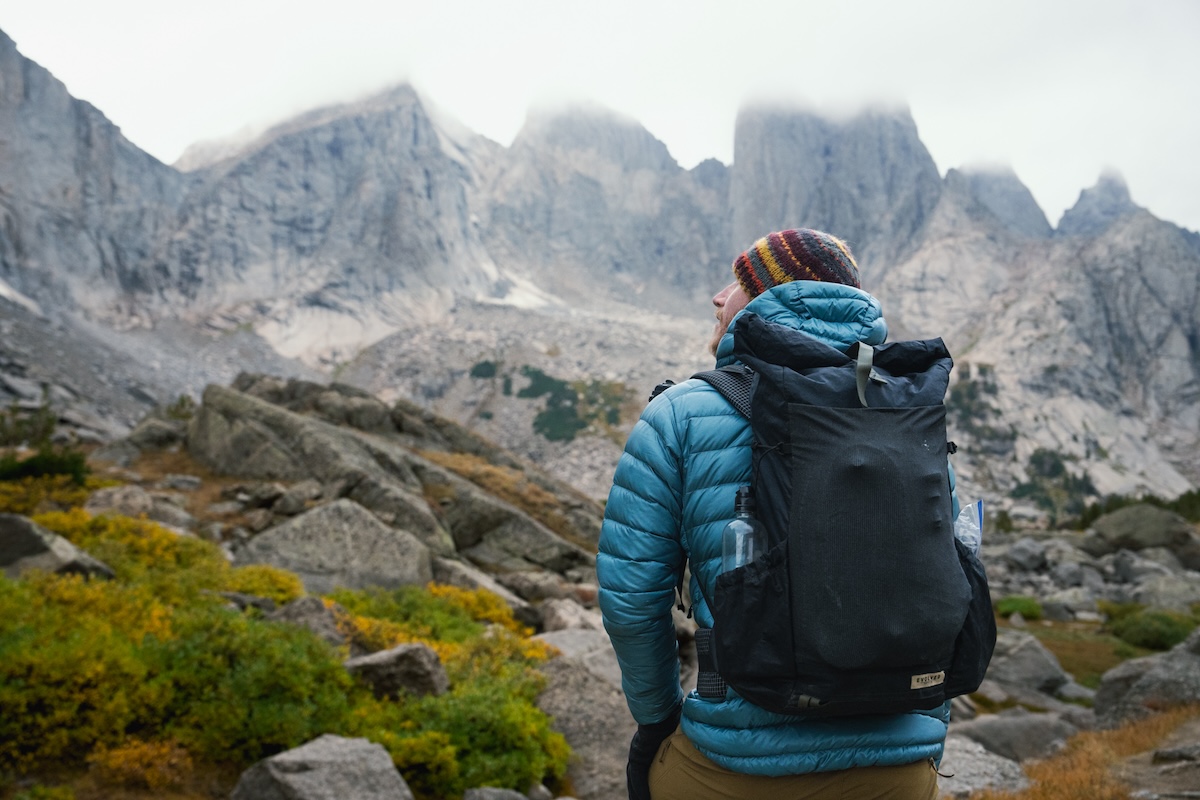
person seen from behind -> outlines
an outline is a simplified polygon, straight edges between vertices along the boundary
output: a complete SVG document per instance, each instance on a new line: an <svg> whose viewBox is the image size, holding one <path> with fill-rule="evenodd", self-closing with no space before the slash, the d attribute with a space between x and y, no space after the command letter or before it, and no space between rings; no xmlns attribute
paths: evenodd
<svg viewBox="0 0 1200 800"><path fill-rule="evenodd" d="M752 480L750 424L706 381L694 379L668 388L650 402L632 431L616 470L605 513L597 561L601 612L620 664L627 703L638 727L629 751L627 777L630 800L706 800L718 798L830 798L932 800L937 797L937 772L949 724L949 702L932 710L891 715L814 719L768 712L728 690L718 699L681 691L675 629L672 614L679 577L690 564L691 581L684 593L699 626L711 628L714 620L704 596L712 597L721 564L721 532L734 515L734 491ZM760 239L733 262L734 280L712 297L717 317L709 346L718 367L736 363L731 323L744 312L805 333L845 353L856 341L878 346L886 340L887 329L879 302L860 288L859 270L848 244L825 232L799 228L777 232Z"/></svg>

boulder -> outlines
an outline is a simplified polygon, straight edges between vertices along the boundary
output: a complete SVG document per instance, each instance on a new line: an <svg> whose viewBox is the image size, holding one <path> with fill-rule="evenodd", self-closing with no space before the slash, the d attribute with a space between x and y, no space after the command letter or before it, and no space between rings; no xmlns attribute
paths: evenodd
<svg viewBox="0 0 1200 800"><path fill-rule="evenodd" d="M1049 619L1073 620L1078 612L1097 612L1097 599L1093 591L1083 586L1076 586L1055 592L1042 599L1043 611Z"/></svg>
<svg viewBox="0 0 1200 800"><path fill-rule="evenodd" d="M277 604L273 599L239 592L223 591L218 593L239 610L256 609L266 615L277 611Z"/></svg>
<svg viewBox="0 0 1200 800"><path fill-rule="evenodd" d="M1194 604L1200 603L1200 574L1189 572L1182 575L1171 574L1154 576L1142 580L1133 591L1133 601L1146 606L1168 609L1188 614Z"/></svg>
<svg viewBox="0 0 1200 800"><path fill-rule="evenodd" d="M1046 566L1046 544L1030 537L1025 537L1020 539L1009 548L1005 557L1011 566L1026 572L1035 572Z"/></svg>
<svg viewBox="0 0 1200 800"><path fill-rule="evenodd" d="M386 523L409 531L440 556L454 552L454 544L429 507L411 464L418 462L433 470L439 469L404 448L351 429L340 428L328 422L301 415L235 390L213 385L205 389L203 402L191 422L188 434L188 449L196 458L219 473L271 480L300 481L310 478L337 489L331 496L348 496L381 518Z"/></svg>
<svg viewBox="0 0 1200 800"><path fill-rule="evenodd" d="M527 601L535 602L546 599L570 597L573 593L573 588L558 574L541 570L521 570L521 571L501 573L496 577L497 581Z"/></svg>
<svg viewBox="0 0 1200 800"><path fill-rule="evenodd" d="M1180 560L1172 550L1164 547L1151 547L1138 551L1138 555L1145 559L1159 564L1166 568L1172 573L1177 573L1183 570L1184 567Z"/></svg>
<svg viewBox="0 0 1200 800"><path fill-rule="evenodd" d="M119 486L102 488L91 494L85 504L84 510L93 515L106 514L115 514L134 518L148 516L154 505L153 499L147 491L135 484L128 484Z"/></svg>
<svg viewBox="0 0 1200 800"><path fill-rule="evenodd" d="M244 515L246 526L252 533L259 533L267 529L274 522L274 514L269 509L263 508L254 508Z"/></svg>
<svg viewBox="0 0 1200 800"><path fill-rule="evenodd" d="M203 481L200 477L192 475L172 473L164 476L157 484L157 488L168 490L185 491L195 491L202 486Z"/></svg>
<svg viewBox="0 0 1200 800"><path fill-rule="evenodd" d="M474 484L432 464L426 465L414 465L418 476L427 491L438 498L441 517L451 534L459 552L476 564L496 572L516 572L540 569L562 573L574 567L594 565L594 554L566 540L519 509L483 490Z"/></svg>
<svg viewBox="0 0 1200 800"><path fill-rule="evenodd" d="M177 495L164 493L152 493L151 498L153 504L148 516L152 520L175 531L184 533L192 531L199 526L199 521L182 506L183 499Z"/></svg>
<svg viewBox="0 0 1200 800"><path fill-rule="evenodd" d="M328 643L336 647L349 646L349 636L338 627L338 616L348 616L348 612L335 603L328 606L321 598L313 596L305 596L291 602L266 617L267 621L287 623L307 628Z"/></svg>
<svg viewBox="0 0 1200 800"><path fill-rule="evenodd" d="M299 747L260 761L242 774L231 796L231 800L384 800L413 800L413 795L384 748L365 739L353 739L327 734Z"/></svg>
<svg viewBox="0 0 1200 800"><path fill-rule="evenodd" d="M539 668L548 680L537 701L539 708L553 718L552 727L565 737L574 754L568 768L567 779L578 797L608 800L627 797L625 772L628 748L636 727L620 687L607 679L601 678L586 666L567 654L550 660Z"/></svg>
<svg viewBox="0 0 1200 800"><path fill-rule="evenodd" d="M141 451L126 439L122 438L107 444L93 451L88 457L89 462L106 464L123 468L129 467L140 455Z"/></svg>
<svg viewBox="0 0 1200 800"><path fill-rule="evenodd" d="M582 665L596 676L619 689L621 685L621 673L614 649L606 632L598 630L567 629L548 633L539 634L535 638L553 646L566 657Z"/></svg>
<svg viewBox="0 0 1200 800"><path fill-rule="evenodd" d="M1154 763L1200 762L1200 741L1178 747L1160 748L1154 752L1152 758Z"/></svg>
<svg viewBox="0 0 1200 800"><path fill-rule="evenodd" d="M1084 576L1083 568L1079 563L1071 562L1064 562L1058 564L1051 569L1051 577L1055 584L1062 588L1067 588L1079 586L1083 584Z"/></svg>
<svg viewBox="0 0 1200 800"><path fill-rule="evenodd" d="M542 603L541 609L544 631L549 632L570 629L603 630L603 622L599 612L586 609L572 599L563 598L546 600Z"/></svg>
<svg viewBox="0 0 1200 800"><path fill-rule="evenodd" d="M1004 684L1026 687L1045 693L1052 693L1070 679L1059 663L1056 657L1030 633L1009 629L1000 629L995 650L986 674L987 678Z"/></svg>
<svg viewBox="0 0 1200 800"><path fill-rule="evenodd" d="M34 570L62 574L80 574L93 577L114 578L114 573L112 569L66 539L19 515L0 513L0 565L6 578L15 579L29 570Z"/></svg>
<svg viewBox="0 0 1200 800"><path fill-rule="evenodd" d="M942 798L965 800L975 792L988 789L998 792L1018 792L1028 787L1029 782L1019 764L1015 761L990 752L977 742L969 738L952 733L946 739L944 755L938 771L944 776L939 778L939 788Z"/></svg>
<svg viewBox="0 0 1200 800"><path fill-rule="evenodd" d="M397 699L404 693L416 695L441 695L449 689L450 683L444 667L436 653L427 645L419 643L400 644L390 649L350 659L345 662L345 668L352 674L360 677L369 684L377 698Z"/></svg>
<svg viewBox="0 0 1200 800"><path fill-rule="evenodd" d="M307 479L296 484L289 488L270 506L273 513L283 516L293 516L299 514L307 508L309 502L319 499L322 495L322 486L317 480Z"/></svg>
<svg viewBox="0 0 1200 800"><path fill-rule="evenodd" d="M404 585L422 585L433 579L429 549L408 532L388 527L368 511L350 500L343 499L314 508L255 537L237 551L236 558L239 564L269 564L294 572L301 578L307 591L317 594L327 593L338 587L357 589L372 586L394 588Z"/></svg>
<svg viewBox="0 0 1200 800"><path fill-rule="evenodd" d="M965 721L975 719L979 714L978 707L974 700L968 695L961 695L954 697L951 701L951 721Z"/></svg>
<svg viewBox="0 0 1200 800"><path fill-rule="evenodd" d="M955 734L973 739L983 745L988 751L1016 761L1045 758L1060 749L1069 737L1078 732L1077 728L1054 713L1033 713L1017 707L997 714L983 715L972 720L953 724L953 730Z"/></svg>
<svg viewBox="0 0 1200 800"><path fill-rule="evenodd" d="M1054 567L1066 564L1092 564L1092 557L1079 548L1080 536L1070 533L1065 539L1061 536L1050 539L1045 542L1044 553L1048 565Z"/></svg>
<svg viewBox="0 0 1200 800"><path fill-rule="evenodd" d="M1194 529L1186 519L1175 513L1152 505L1139 503L1119 509L1096 520L1089 534L1085 536L1081 545L1084 550L1095 557L1122 549L1137 551L1147 548L1164 547L1173 550L1185 548L1194 538Z"/></svg>
<svg viewBox="0 0 1200 800"><path fill-rule="evenodd" d="M1095 711L1101 725L1115 726L1127 720L1146 716L1155 711L1186 704L1200 703L1200 627L1183 642L1164 653L1126 661L1104 674L1095 696Z"/></svg>
<svg viewBox="0 0 1200 800"><path fill-rule="evenodd" d="M197 526L197 520L180 506L182 499L168 493L150 493L134 483L99 489L88 498L84 510L94 515L113 514L134 518L145 517L153 521L181 532L191 530Z"/></svg>
<svg viewBox="0 0 1200 800"><path fill-rule="evenodd" d="M149 416L140 421L125 439L139 450L164 450L181 443L186 435L186 422L179 420L165 419L154 416Z"/></svg>
<svg viewBox="0 0 1200 800"><path fill-rule="evenodd" d="M1113 555L1111 561L1111 569L1114 580L1121 583L1138 583L1149 577L1170 575L1171 571L1168 567L1156 561L1146 558L1130 550L1122 549Z"/></svg>

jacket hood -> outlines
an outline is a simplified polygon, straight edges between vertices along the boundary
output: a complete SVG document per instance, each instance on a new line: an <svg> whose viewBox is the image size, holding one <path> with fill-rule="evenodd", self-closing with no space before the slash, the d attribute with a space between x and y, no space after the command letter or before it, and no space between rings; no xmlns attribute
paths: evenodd
<svg viewBox="0 0 1200 800"><path fill-rule="evenodd" d="M735 362L733 342L737 319L747 313L755 314L768 321L798 330L844 352L859 340L871 345L883 344L887 337L887 326L878 300L860 289L841 284L811 281L794 281L774 287L754 298L734 319L719 343L716 355L718 368Z"/></svg>

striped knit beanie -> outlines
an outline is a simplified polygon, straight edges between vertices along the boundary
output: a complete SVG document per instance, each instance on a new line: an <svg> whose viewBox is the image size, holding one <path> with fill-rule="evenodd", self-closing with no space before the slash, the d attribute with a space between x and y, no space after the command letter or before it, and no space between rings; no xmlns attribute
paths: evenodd
<svg viewBox="0 0 1200 800"><path fill-rule="evenodd" d="M753 298L775 286L797 280L808 280L844 284L860 289L859 270L847 244L826 233L809 229L797 229L772 233L760 239L733 262L733 271L737 280L749 297Z"/></svg>

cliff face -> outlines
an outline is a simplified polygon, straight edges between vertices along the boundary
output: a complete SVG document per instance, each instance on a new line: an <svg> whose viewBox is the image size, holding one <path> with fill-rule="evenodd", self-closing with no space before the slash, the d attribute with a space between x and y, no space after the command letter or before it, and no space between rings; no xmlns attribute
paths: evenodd
<svg viewBox="0 0 1200 800"><path fill-rule="evenodd" d="M187 181L183 176L135 147L95 107L71 97L63 84L41 67L20 55L13 41L0 30L0 279L17 291L44 304L113 314L129 296L151 288L144 264L156 241L170 228Z"/></svg>
<svg viewBox="0 0 1200 800"><path fill-rule="evenodd" d="M365 101L304 114L241 146L219 148L186 175L138 151L96 109L70 97L63 86L0 35L0 303L85 318L109 346L145 352L145 340L120 339L111 328L198 329L197 336L260 336L280 354L340 373L391 398L411 396L592 487L602 487L616 457L614 441L639 405L629 401L615 430L583 432L570 446L540 441L529 421L540 409L472 373L485 362L524 388L529 368L560 380L617 382L638 397L664 377L678 379L703 366L709 297L728 281L735 254L772 229L820 227L850 240L862 266L864 286L882 299L894 337L943 336L960 364L955 374L983 391L984 399L960 413L960 474L970 491L1003 496L1029 479L1029 458L1038 449L1062 454L1068 471L1091 480L1098 491L1179 493L1200 480L1200 236L1165 223L1133 204L1118 176L1104 176L1053 229L1012 171L950 170L942 180L908 112L871 111L837 121L799 110L751 108L737 118L734 165L709 161L687 171L638 123L596 108L533 114L510 148L490 142L433 113L410 88L401 86ZM197 390L198 371L186 361L190 346L162 347L161 395Z"/></svg>
<svg viewBox="0 0 1200 800"><path fill-rule="evenodd" d="M484 184L482 204L486 211L488 245L498 262L515 271L524 271L540 287L575 304L592 302L599 295L658 310L682 310L703 302L728 266L727 169L713 161L686 172L671 158L665 146L638 124L604 111L588 110L531 117Z"/></svg>
<svg viewBox="0 0 1200 800"><path fill-rule="evenodd" d="M738 117L735 132L734 171L730 198L734 241L744 247L768 231L791 227L812 227L833 232L851 243L864 271L864 280L877 281L897 258L913 250L914 241L935 206L941 191L941 180L933 160L917 135L915 123L907 112L866 112L843 121L831 121L807 112L760 108L744 110Z"/></svg>

